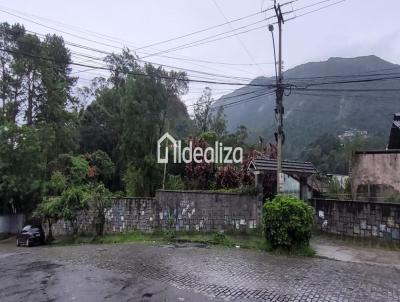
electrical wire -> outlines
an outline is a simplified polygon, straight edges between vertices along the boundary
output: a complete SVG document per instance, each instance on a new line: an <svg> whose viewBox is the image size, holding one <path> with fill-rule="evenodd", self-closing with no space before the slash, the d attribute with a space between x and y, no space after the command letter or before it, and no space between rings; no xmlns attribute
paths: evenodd
<svg viewBox="0 0 400 302"><path fill-rule="evenodd" d="M94 66L86 64L82 64L71 62L62 62L41 56L38 56L25 53L8 49L0 48L0 51L4 51L10 53L17 54L34 58L50 61L56 64L66 64L102 70L115 71L108 67ZM198 80L188 79L184 81L190 82L205 83L213 84L230 85L239 86L243 86L248 85L246 86L265 87L273 87L274 85L263 84L243 83L212 81ZM179 80L181 79L169 76L165 76L157 75L156 77L163 79L168 79ZM128 75L141 76L150 77L150 75L145 74L141 73L137 73L129 72Z"/></svg>
<svg viewBox="0 0 400 302"><path fill-rule="evenodd" d="M252 97L225 104L220 105L211 107L214 109L220 107L227 108L240 104L245 103L256 100L262 100L258 97L271 95L275 94L275 90L271 91L269 91Z"/></svg>
<svg viewBox="0 0 400 302"><path fill-rule="evenodd" d="M41 23L18 15L0 8L0 12L1 11L5 13L22 19L23 20L39 25L43 27L64 33L80 39L94 43L97 43L104 46L116 48L122 51L123 47L113 45L106 43L99 42L95 40L86 38L79 35L55 28ZM196 61L209 64L219 63L221 65L227 65L227 66L231 65L230 63L224 62L218 63L220 62L213 62L205 60L198 60L191 58L187 57L183 59L178 57L168 56L156 55L158 56L167 58L175 60L187 61L196 62ZM92 48L85 45L83 48L90 51L95 51L104 54L110 53L107 51L102 51L97 48ZM82 46L76 43L71 43L70 41L69 45L74 47L78 47L82 48ZM29 14L20 13L28 16ZM95 33L97 35L101 35L103 34ZM149 55L149 53L143 53ZM244 71L245 72L249 73L248 71ZM216 68L211 68L216 70ZM39 35L41 34L35 33ZM243 70L239 71L243 72ZM44 19L47 20L49 19ZM108 37L110 36L105 36ZM253 65L254 67L254 62ZM212 67L207 67L210 68Z"/></svg>
<svg viewBox="0 0 400 302"><path fill-rule="evenodd" d="M317 12L327 8L341 3L347 1L345 0L341 0L334 3L321 7L317 9L312 10L301 14L296 14L296 16L290 18L285 20L285 22L292 21L290 20L298 19L300 17L305 16L309 14ZM295 10L296 11L300 9Z"/></svg>
<svg viewBox="0 0 400 302"><path fill-rule="evenodd" d="M239 36L235 36L236 39L247 54L250 59L254 64L255 62L255 60L253 56L241 39ZM216 0L212 0L217 9L226 21L227 21L228 25L231 29L231 30L235 30L234 29L231 23L226 16L221 8L218 4ZM256 65L261 73L262 75L264 72L259 65Z"/></svg>

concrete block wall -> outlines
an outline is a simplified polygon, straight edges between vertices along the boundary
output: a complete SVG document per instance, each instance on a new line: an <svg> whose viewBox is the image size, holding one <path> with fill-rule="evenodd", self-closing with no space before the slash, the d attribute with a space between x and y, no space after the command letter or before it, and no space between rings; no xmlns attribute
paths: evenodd
<svg viewBox="0 0 400 302"><path fill-rule="evenodd" d="M172 227L177 230L194 231L209 231L232 230L249 230L257 228L261 225L262 209L262 203L257 196L209 192L203 191L164 191L157 191L156 197L159 207L159 228L164 229Z"/></svg>
<svg viewBox="0 0 400 302"><path fill-rule="evenodd" d="M106 212L106 216L105 233L120 232L138 230L146 232L150 232L156 229L158 222L156 221L157 201L153 198L122 198L120 199L114 199L113 207Z"/></svg>
<svg viewBox="0 0 400 302"><path fill-rule="evenodd" d="M113 198L113 206L105 212L105 218L104 233L123 232L138 230L145 232L152 232L156 227L157 223L154 218L157 206L155 199L150 197L140 198ZM94 234L96 230L93 211L89 210L89 211L80 215L79 220L79 233L86 234ZM73 229L68 221L60 220L52 226L53 235L72 235ZM44 225L46 235L48 232L47 225Z"/></svg>
<svg viewBox="0 0 400 302"><path fill-rule="evenodd" d="M151 232L158 229L164 230L169 229L192 231L242 230L250 230L261 226L262 208L262 202L257 196L199 191L169 191L159 190L154 198L149 197L143 198L114 198L112 207L106 211L105 216L106 220L103 233L127 232L137 230L145 232ZM82 213L79 219L79 233L95 234L95 224L93 218L93 214L90 210L86 213ZM60 220L52 228L54 236L72 234L72 228L70 223Z"/></svg>
<svg viewBox="0 0 400 302"><path fill-rule="evenodd" d="M396 240L400 241L400 203L373 202L351 201L347 201L323 199L314 199L310 201L315 210L315 224L317 228L325 232L356 237L364 237L379 238L391 240Z"/></svg>

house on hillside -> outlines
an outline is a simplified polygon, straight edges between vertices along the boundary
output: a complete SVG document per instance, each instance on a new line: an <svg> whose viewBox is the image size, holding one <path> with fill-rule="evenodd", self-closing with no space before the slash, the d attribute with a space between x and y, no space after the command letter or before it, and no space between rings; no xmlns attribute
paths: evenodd
<svg viewBox="0 0 400 302"><path fill-rule="evenodd" d="M381 150L359 151L355 153L352 163L352 191L353 199L359 200L382 201L400 201L400 113L395 114L390 134L388 146L386 150Z"/></svg>
<svg viewBox="0 0 400 302"><path fill-rule="evenodd" d="M338 135L338 137L341 141L346 140L352 139L358 136L360 137L367 138L368 136L368 131L364 130L352 129L351 129L344 131L342 134Z"/></svg>

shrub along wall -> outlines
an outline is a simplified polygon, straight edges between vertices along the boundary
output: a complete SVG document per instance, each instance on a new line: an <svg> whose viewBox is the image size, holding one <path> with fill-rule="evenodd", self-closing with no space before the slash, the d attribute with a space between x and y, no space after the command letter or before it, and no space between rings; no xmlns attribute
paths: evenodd
<svg viewBox="0 0 400 302"><path fill-rule="evenodd" d="M314 222L319 229L326 232L343 235L358 237L368 237L383 238L391 240L400 240L400 203L372 202L346 201L323 199L314 199L310 201L315 210L315 217Z"/></svg>
<svg viewBox="0 0 400 302"><path fill-rule="evenodd" d="M156 198L119 198L113 200L113 205L106 213L105 233L122 232L137 230L151 232L157 229L168 229L192 231L231 230L250 230L260 226L262 213L262 200L256 196L239 194L201 191L167 191L161 190L156 193ZM81 215L79 229L81 233L95 233L95 227L92 213L90 211ZM53 235L59 235L72 234L72 229L68 222L60 221L53 225Z"/></svg>

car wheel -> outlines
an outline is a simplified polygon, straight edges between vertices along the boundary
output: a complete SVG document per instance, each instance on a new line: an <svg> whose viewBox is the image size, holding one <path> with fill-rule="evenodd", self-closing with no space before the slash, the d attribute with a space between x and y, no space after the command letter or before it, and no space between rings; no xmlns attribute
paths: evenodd
<svg viewBox="0 0 400 302"><path fill-rule="evenodd" d="M17 248L18 247L20 247L20 243L18 238L16 241Z"/></svg>
<svg viewBox="0 0 400 302"><path fill-rule="evenodd" d="M30 247L31 245L31 243L29 239L27 239L26 244L27 247Z"/></svg>

